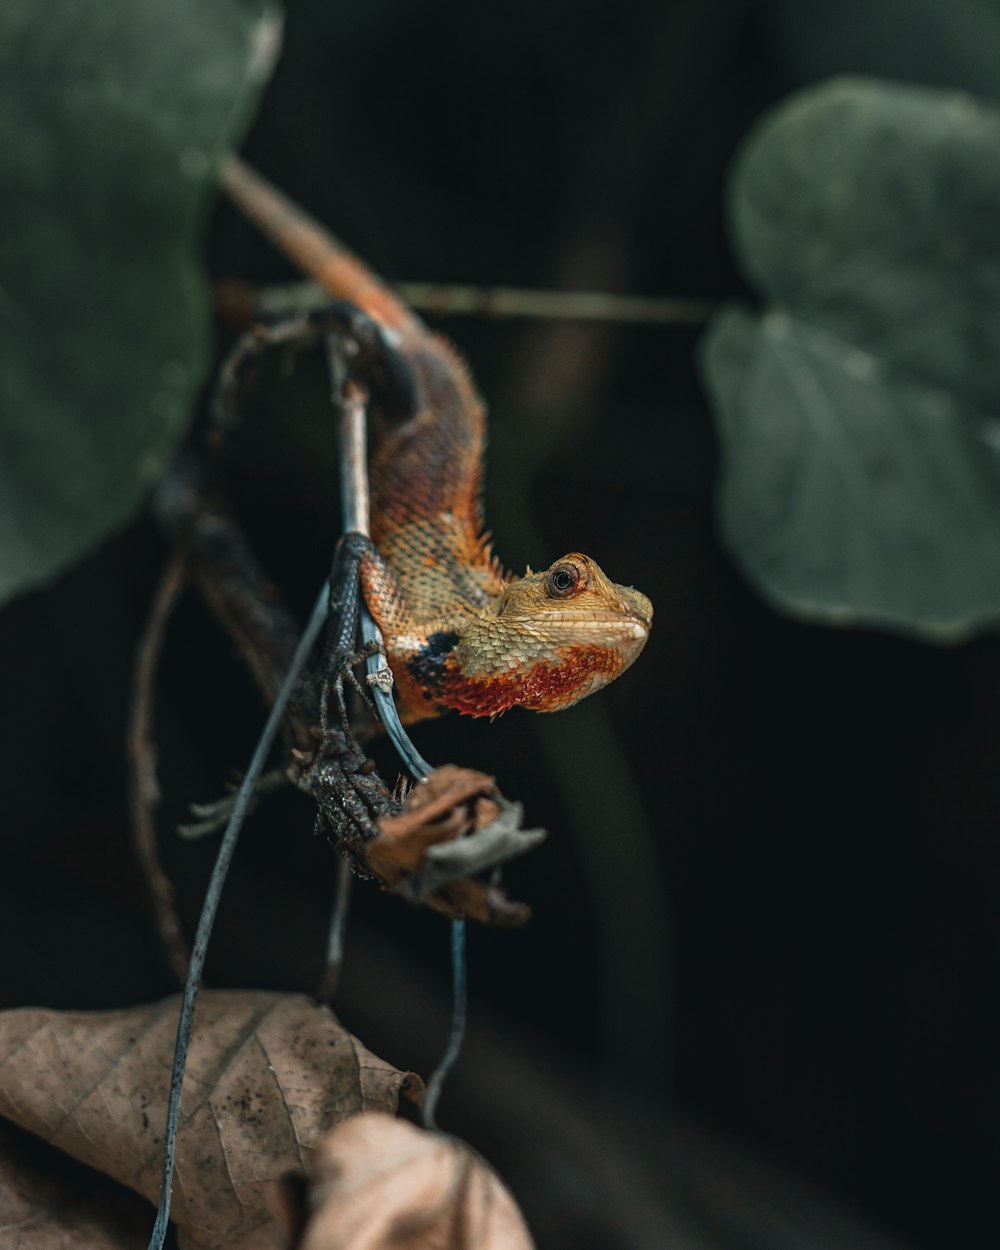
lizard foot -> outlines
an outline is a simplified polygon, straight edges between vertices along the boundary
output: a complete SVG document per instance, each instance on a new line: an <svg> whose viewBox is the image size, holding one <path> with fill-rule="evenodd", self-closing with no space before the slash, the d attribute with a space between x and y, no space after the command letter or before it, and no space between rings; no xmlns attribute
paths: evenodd
<svg viewBox="0 0 1000 1250"><path fill-rule="evenodd" d="M355 667L382 650L377 643L372 642L353 652L338 647L329 653L325 661L320 696L320 730L324 748L331 747L330 695L333 695L339 726L349 743L354 743L345 697L345 682L351 685L374 718L375 712L369 694L355 673Z"/></svg>

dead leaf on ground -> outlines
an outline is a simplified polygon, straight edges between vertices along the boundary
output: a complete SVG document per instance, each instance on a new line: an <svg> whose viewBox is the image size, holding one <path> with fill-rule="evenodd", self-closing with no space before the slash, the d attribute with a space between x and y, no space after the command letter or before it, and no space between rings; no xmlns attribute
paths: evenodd
<svg viewBox="0 0 1000 1250"><path fill-rule="evenodd" d="M310 1205L312 1213L296 1250L531 1250L533 1243L516 1203L492 1169L465 1144L382 1114L365 1114L347 1120L322 1139L310 1164Z"/></svg>
<svg viewBox="0 0 1000 1250"><path fill-rule="evenodd" d="M149 1206L139 1198L91 1171L66 1160L74 1175L52 1175L35 1156L39 1151L26 1151L18 1133L0 1128L0 1245L5 1250L145 1250L150 1232Z"/></svg>
<svg viewBox="0 0 1000 1250"><path fill-rule="evenodd" d="M375 1057L326 1010L300 995L242 991L209 991L199 997L185 1083L172 1214L188 1245L246 1250L273 1250L279 1232L265 1195L271 1182L288 1173L305 1174L309 1154L328 1129L363 1110L395 1112L402 1087L420 1081ZM163 1132L179 1001L177 996L156 1004L120 1011L75 1013L28 1009L0 1013L0 1114L157 1202L159 1193Z"/></svg>
<svg viewBox="0 0 1000 1250"><path fill-rule="evenodd" d="M360 861L387 889L431 905L449 915L472 918L487 923L509 926L524 924L531 916L527 905L509 901L498 886L473 876L532 849L546 837L544 829L521 829L522 806L505 800L498 790L494 778L474 770L447 765L437 769L409 791L403 813L378 819L379 835L355 849Z"/></svg>

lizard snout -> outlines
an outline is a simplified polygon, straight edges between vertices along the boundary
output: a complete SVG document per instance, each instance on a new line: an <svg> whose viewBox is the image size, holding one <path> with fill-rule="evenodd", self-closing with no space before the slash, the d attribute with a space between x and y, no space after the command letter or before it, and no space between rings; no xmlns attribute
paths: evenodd
<svg viewBox="0 0 1000 1250"><path fill-rule="evenodd" d="M631 587L616 586L623 614L641 625L648 636L654 611L650 601L645 595Z"/></svg>

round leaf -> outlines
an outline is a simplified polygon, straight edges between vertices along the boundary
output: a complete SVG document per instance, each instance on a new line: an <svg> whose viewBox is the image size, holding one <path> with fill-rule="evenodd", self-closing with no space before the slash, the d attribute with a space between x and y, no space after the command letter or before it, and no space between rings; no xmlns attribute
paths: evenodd
<svg viewBox="0 0 1000 1250"><path fill-rule="evenodd" d="M0 179L6 224L0 236L0 601L50 578L92 548L135 510L183 434L206 361L208 305L195 254L208 193L219 158L240 136L272 66L281 25L269 0L79 0L53 8L26 0L7 0L0 8Z"/></svg>
<svg viewBox="0 0 1000 1250"><path fill-rule="evenodd" d="M727 543L763 593L782 607L832 620L877 624L952 639L1000 619L1000 423L994 418L1000 395L1000 230L1000 112L967 96L846 78L801 94L774 113L748 141L735 172L732 211L736 243L744 266L776 310L757 318L731 308L719 314L704 343L704 368L722 439L724 468L720 491L722 526Z"/></svg>

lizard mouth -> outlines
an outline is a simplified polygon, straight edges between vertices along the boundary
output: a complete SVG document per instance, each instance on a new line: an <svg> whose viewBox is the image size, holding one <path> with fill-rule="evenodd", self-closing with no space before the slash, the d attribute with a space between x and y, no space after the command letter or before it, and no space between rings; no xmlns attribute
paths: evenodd
<svg viewBox="0 0 1000 1250"><path fill-rule="evenodd" d="M546 614L546 625L555 626L555 632L572 635L573 640L588 645L633 648L638 652L648 639L651 625L651 618L629 610L625 611L595 611L585 615L578 611L551 611Z"/></svg>

